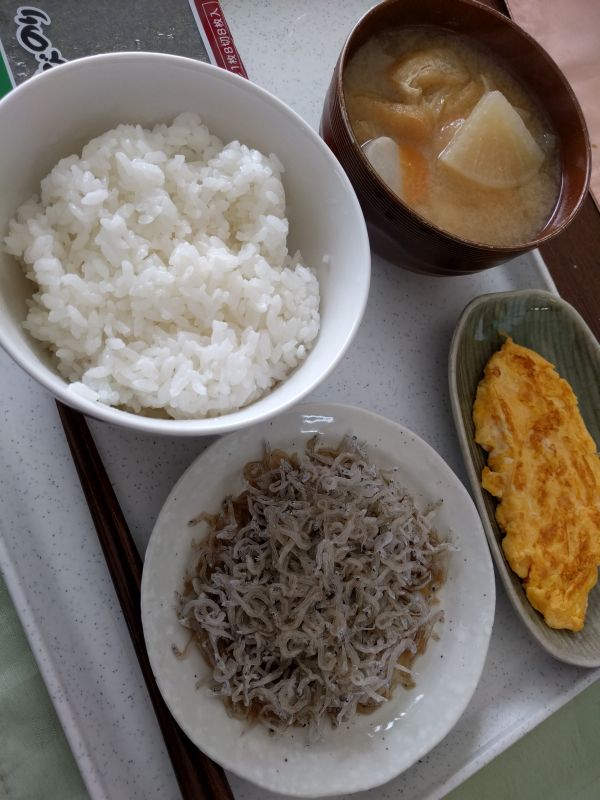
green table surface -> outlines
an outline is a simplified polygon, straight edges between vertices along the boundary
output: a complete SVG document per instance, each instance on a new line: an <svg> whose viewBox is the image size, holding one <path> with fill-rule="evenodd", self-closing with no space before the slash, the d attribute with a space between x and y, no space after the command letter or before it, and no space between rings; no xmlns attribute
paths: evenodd
<svg viewBox="0 0 600 800"><path fill-rule="evenodd" d="M3 581L0 577L0 799L5 800L87 800L88 796ZM597 800L600 796L600 680L585 691L447 796L451 800Z"/></svg>

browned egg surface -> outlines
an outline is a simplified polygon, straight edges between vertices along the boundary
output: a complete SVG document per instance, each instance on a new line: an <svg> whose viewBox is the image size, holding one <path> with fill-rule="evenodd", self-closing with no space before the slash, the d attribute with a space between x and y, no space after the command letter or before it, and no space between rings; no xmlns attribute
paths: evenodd
<svg viewBox="0 0 600 800"><path fill-rule="evenodd" d="M549 627L579 631L584 624L589 592L596 583L600 558L600 463L595 444L580 414L576 397L569 383L560 377L552 364L533 351L508 339L486 364L484 377L478 387L473 412L477 441L488 453L488 464L482 472L482 486L499 500L495 515L505 534L502 544L509 565L523 581L528 601L541 613Z"/></svg>

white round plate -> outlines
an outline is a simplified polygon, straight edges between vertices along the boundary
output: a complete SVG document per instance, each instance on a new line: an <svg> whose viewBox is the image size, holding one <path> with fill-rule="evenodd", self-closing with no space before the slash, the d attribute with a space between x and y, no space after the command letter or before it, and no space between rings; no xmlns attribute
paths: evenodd
<svg viewBox="0 0 600 800"><path fill-rule="evenodd" d="M477 685L484 664L492 628L495 600L493 567L479 516L465 488L439 455L429 445L407 429L367 411L339 405L305 404L268 422L221 438L201 454L175 485L156 522L146 554L142 584L142 618L147 648L157 683L172 714L189 738L206 754L227 769L271 791L302 797L314 797L366 790L392 779L427 753L450 731L465 709ZM441 498L444 502L434 523L442 535L448 534L460 550L451 554L446 582L439 594L446 620L437 626L439 641L430 640L425 653L415 661L415 689L397 688L391 700L370 715L359 715L349 726L329 731L314 745L308 745L303 729L270 735L264 727L229 717L221 700L213 696L207 687L196 688L197 681L208 674L208 668L196 649L181 661L174 656L171 645L185 646L189 633L179 625L175 611L175 592L180 589L191 558L191 542L199 537L199 528L189 528L187 522L202 511L217 512L224 496L241 491L240 469L246 462L259 458L265 441L280 449L304 451L305 442L318 431L326 442L336 443L348 432L367 443L371 459L383 467L398 466L397 480L410 491L419 507Z"/></svg>

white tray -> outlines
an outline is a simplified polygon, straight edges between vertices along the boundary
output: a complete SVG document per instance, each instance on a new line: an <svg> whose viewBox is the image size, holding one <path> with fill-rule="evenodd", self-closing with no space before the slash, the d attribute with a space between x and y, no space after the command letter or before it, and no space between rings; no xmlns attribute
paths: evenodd
<svg viewBox="0 0 600 800"><path fill-rule="evenodd" d="M89 791L94 800L175 800L179 793L67 447L51 396L33 382L0 351L3 390L0 396L0 566ZM539 255L533 254L479 275L451 279L419 277L374 258L370 302L356 341L335 373L309 399L349 403L370 409L408 426L436 448L467 485L449 405L447 382L447 359L450 336L461 309L477 294L528 287L555 288ZM600 676L553 661L531 640L510 607L499 585L495 626L484 675L471 704L451 734L420 763L383 788L357 798L439 798ZM355 18L371 4L360 0L317 4L310 0L286 0L275 3L230 0L223 5L249 75L280 96L316 126L330 73L343 41ZM91 427L138 546L143 553L155 518L174 481L208 442L204 440L152 439L93 422ZM266 800L267 793L231 776L235 800Z"/></svg>

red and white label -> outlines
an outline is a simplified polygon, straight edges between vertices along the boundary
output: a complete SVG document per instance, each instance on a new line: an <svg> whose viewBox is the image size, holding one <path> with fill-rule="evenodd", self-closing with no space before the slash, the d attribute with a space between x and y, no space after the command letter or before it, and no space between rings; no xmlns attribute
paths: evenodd
<svg viewBox="0 0 600 800"><path fill-rule="evenodd" d="M236 48L228 25L226 21L219 2L215 0L189 0L192 11L204 43L213 64L229 71L247 78L247 74L242 61Z"/></svg>

